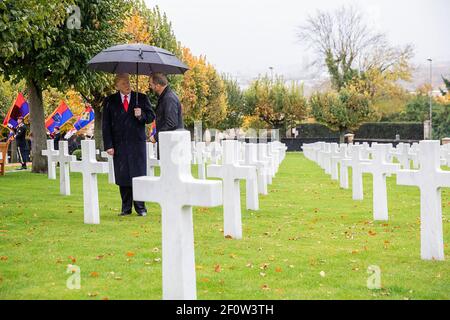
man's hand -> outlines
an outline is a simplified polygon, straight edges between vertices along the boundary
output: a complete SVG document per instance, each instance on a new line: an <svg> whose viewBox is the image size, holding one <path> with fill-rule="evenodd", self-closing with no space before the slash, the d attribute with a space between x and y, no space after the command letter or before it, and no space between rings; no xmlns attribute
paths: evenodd
<svg viewBox="0 0 450 320"><path fill-rule="evenodd" d="M150 142L154 144L156 143L156 140L154 136L151 136L150 138Z"/></svg>
<svg viewBox="0 0 450 320"><path fill-rule="evenodd" d="M134 111L135 117L140 118L142 116L142 112L141 108L137 107L133 109L135 110Z"/></svg>
<svg viewBox="0 0 450 320"><path fill-rule="evenodd" d="M113 148L106 150L107 154L111 156L114 156L114 148Z"/></svg>

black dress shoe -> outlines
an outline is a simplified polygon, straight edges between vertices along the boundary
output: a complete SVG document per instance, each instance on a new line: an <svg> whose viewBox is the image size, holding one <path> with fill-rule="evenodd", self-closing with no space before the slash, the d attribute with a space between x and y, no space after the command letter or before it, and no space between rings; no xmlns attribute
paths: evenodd
<svg viewBox="0 0 450 320"><path fill-rule="evenodd" d="M117 216L124 216L131 215L131 211L129 212L122 212Z"/></svg>
<svg viewBox="0 0 450 320"><path fill-rule="evenodd" d="M144 217L148 214L147 213L146 211L141 211L143 212L139 212L137 213L139 217L140 216Z"/></svg>

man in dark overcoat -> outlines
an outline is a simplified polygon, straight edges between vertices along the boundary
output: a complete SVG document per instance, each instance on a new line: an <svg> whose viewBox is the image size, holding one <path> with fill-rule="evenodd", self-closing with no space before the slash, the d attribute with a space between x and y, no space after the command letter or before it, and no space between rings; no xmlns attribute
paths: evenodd
<svg viewBox="0 0 450 320"><path fill-rule="evenodd" d="M136 105L136 92L132 92L128 74L120 74L116 76L115 85L118 92L107 97L104 103L102 125L104 148L108 154L113 156L114 163L115 179L116 183L119 187L122 200L122 209L120 215L123 216L131 214L133 202L136 212L141 216L145 216L147 212L144 202L133 201L132 181L132 178L146 175L146 139L145 124L149 124L154 120L155 116L148 98L145 94L138 93L138 101Z"/></svg>
<svg viewBox="0 0 450 320"><path fill-rule="evenodd" d="M172 131L182 129L184 129L182 110L181 104L178 97L170 87L166 75L161 73L155 73L150 76L149 86L157 94L158 98L156 109L156 141L158 136L159 132Z"/></svg>

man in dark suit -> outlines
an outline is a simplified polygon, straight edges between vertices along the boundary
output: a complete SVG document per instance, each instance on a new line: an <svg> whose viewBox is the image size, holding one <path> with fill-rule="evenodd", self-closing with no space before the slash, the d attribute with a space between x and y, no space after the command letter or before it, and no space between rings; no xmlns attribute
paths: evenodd
<svg viewBox="0 0 450 320"><path fill-rule="evenodd" d="M103 110L103 121L102 126L104 145L105 150L108 154L113 156L114 163L115 179L116 183L119 187L122 200L122 211L119 215L123 216L131 214L133 201L132 178L146 175L146 141L145 124L151 123L155 117L148 98L145 94L138 93L138 101L136 105L136 91L132 93L128 74L121 74L116 76L115 85L118 92L109 96L105 100ZM145 216L147 212L144 202L134 201L134 207L139 216Z"/></svg>
<svg viewBox="0 0 450 320"><path fill-rule="evenodd" d="M172 90L168 84L168 79L163 73L155 73L150 76L150 87L158 96L158 100L156 110L156 141L157 141L159 132L172 131L184 128L181 104L176 94Z"/></svg>
<svg viewBox="0 0 450 320"><path fill-rule="evenodd" d="M16 140L18 156L19 160L21 164L21 168L18 169L20 170L26 170L27 168L27 163L28 159L29 151L28 145L26 139L26 134L27 128L23 121L23 117L19 117L17 121L18 121L18 125L14 137Z"/></svg>

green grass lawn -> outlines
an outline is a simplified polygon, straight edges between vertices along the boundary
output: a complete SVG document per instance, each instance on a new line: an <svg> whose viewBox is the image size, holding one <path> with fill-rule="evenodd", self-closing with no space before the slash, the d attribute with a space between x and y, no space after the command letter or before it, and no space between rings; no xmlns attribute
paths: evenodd
<svg viewBox="0 0 450 320"><path fill-rule="evenodd" d="M364 178L365 201L352 201L351 190L344 190L316 165L298 153L289 153L269 189L269 195L260 197L260 212L242 211L244 238L240 240L223 238L223 208L194 208L195 247L198 299L450 299L450 191L444 188L442 193L444 236L446 261L424 261L420 259L420 247L419 192L417 188L395 185L395 177L388 178L389 222L373 222L372 217L371 175ZM22 172L10 172L0 179L0 299L162 299L160 207L155 204L148 204L149 214L144 218L136 216L119 217L120 198L117 186L108 184L106 175L99 176L100 225L83 225L82 179L80 174L71 173L72 196L59 196L59 180L49 181L46 176ZM67 264L75 264L81 268L81 290L71 290L66 287ZM381 268L382 290L369 290L366 285L369 265L376 265ZM242 191L242 204L245 209L245 197Z"/></svg>

